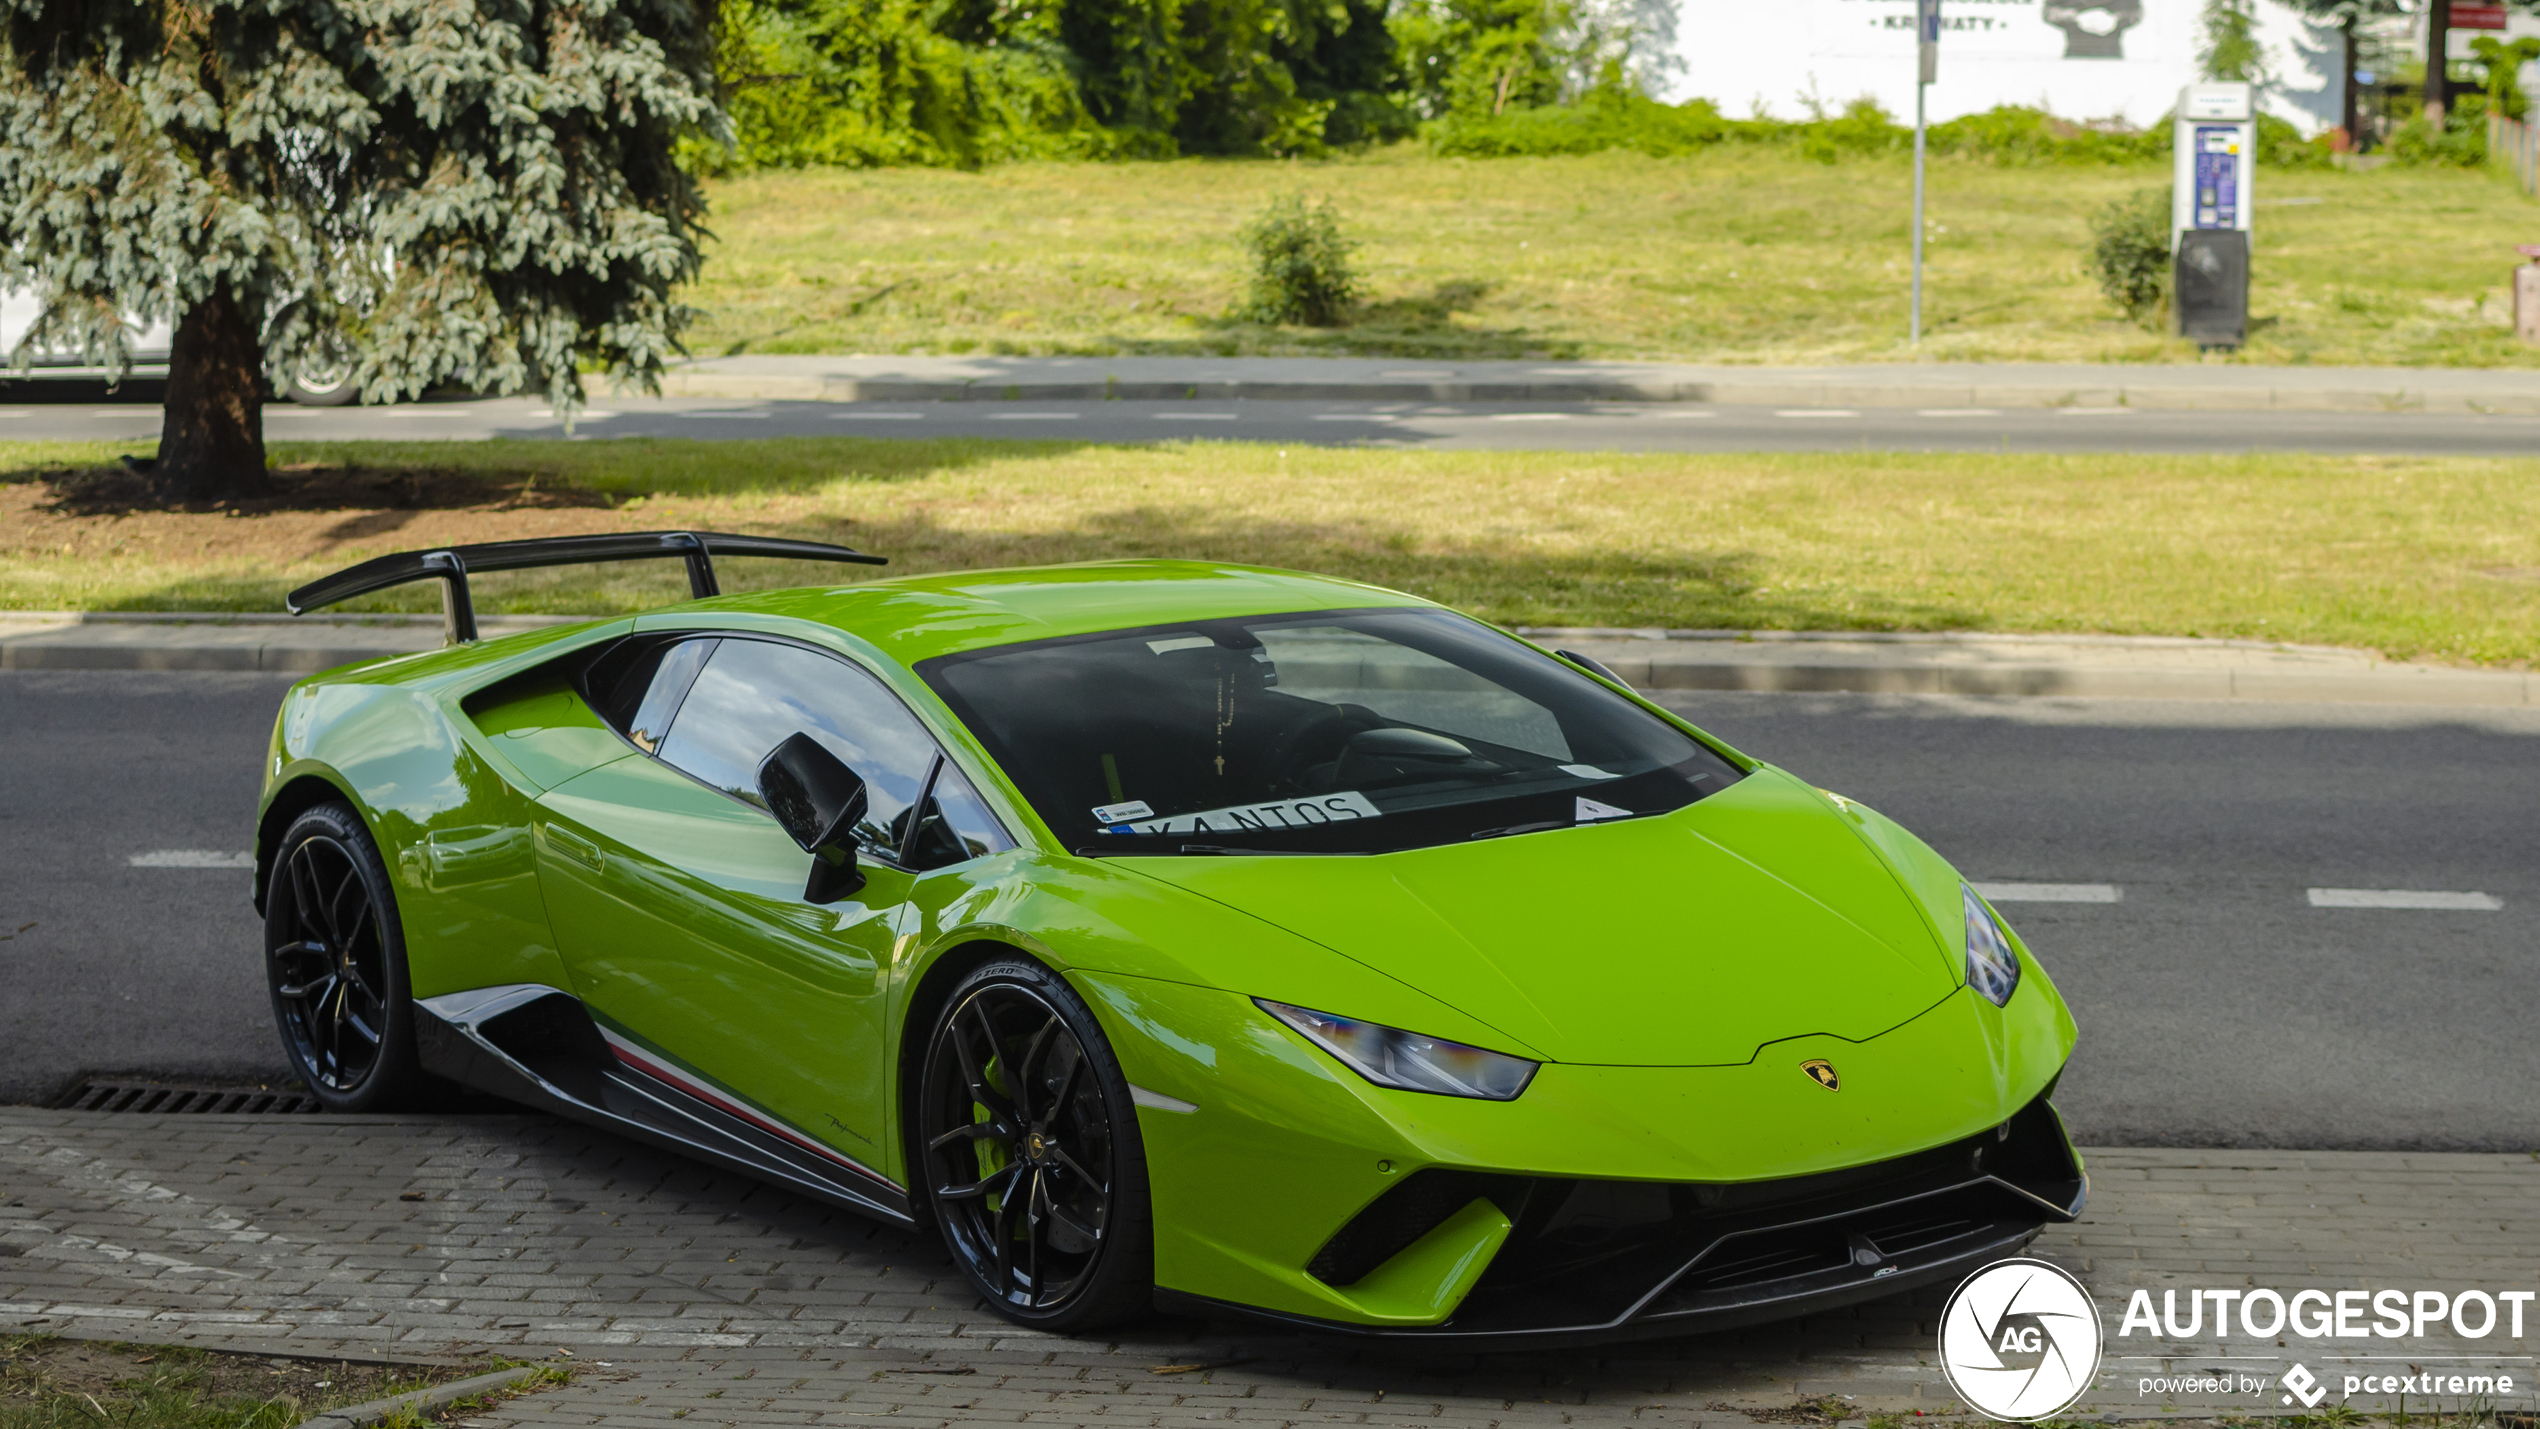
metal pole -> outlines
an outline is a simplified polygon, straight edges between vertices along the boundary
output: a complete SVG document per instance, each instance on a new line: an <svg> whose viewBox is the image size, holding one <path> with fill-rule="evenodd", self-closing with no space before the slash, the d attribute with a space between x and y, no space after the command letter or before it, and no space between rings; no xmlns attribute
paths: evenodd
<svg viewBox="0 0 2540 1429"><path fill-rule="evenodd" d="M1923 281L1925 233L1926 105L1927 87L1918 81L1916 88L1916 117L1914 143L1912 269L1909 345L1919 347L1922 329Z"/></svg>
<svg viewBox="0 0 2540 1429"><path fill-rule="evenodd" d="M1940 0L1916 0L1917 77L1915 97L1912 264L1908 346L1919 348L1922 331L1923 282L1925 235L1927 135L1927 90L1937 77L1937 49L1940 27Z"/></svg>

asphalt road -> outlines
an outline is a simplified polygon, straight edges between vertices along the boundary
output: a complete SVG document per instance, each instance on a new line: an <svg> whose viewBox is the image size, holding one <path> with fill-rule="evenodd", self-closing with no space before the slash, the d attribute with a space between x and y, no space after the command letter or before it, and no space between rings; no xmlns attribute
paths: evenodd
<svg viewBox="0 0 2540 1429"><path fill-rule="evenodd" d="M170 849L243 850L251 843L258 765L289 676L278 675L0 672L0 899L0 1083L0 1101L47 1100L80 1072L148 1071L175 1076L253 1076L282 1070L262 983L260 922L249 905L250 875L238 870L131 868L136 853Z"/></svg>
<svg viewBox="0 0 2540 1429"><path fill-rule="evenodd" d="M2209 412L2123 409L1832 409L1670 403L1505 405L1279 401L1011 403L994 401L909 403L758 402L726 399L617 399L604 396L575 423L574 440L634 437L737 438L815 435L1040 439L1106 443L1206 439L1398 448L1715 452L1880 450L2048 453L2223 453L2265 451L2344 454L2516 456L2540 452L2540 417L2411 413ZM565 423L541 404L516 399L430 401L371 408L312 409L279 402L265 407L269 440L564 438ZM122 394L20 383L0 393L0 439L149 440L159 431L155 391L137 386Z"/></svg>
<svg viewBox="0 0 2540 1429"><path fill-rule="evenodd" d="M2114 904L1998 903L2073 1005L2083 1038L2056 1097L2077 1136L2094 1144L2530 1151L2540 1147L2540 1043L2530 1035L2531 981L2540 941L2540 880L2529 812L2540 795L2540 712L2148 701L1722 694L1679 697L1669 703L1737 746L1899 819L1975 880L2114 887ZM2316 907L2310 888L2484 893L2503 904L2497 911Z"/></svg>
<svg viewBox="0 0 2540 1429"><path fill-rule="evenodd" d="M1976 879L2114 888L2112 904L2003 903L2073 1004L2085 1035L2058 1098L2079 1137L2100 1144L2532 1150L2540 1147L2540 1041L2528 1033L2533 950L2540 940L2540 866L2531 858L2530 810L2540 799L2540 713L2363 707L1848 696L1694 695L1677 705L1740 747L1900 818ZM10 672L0 675L0 860L0 988L0 1099L44 1098L81 1070L251 1076L277 1071L243 870L129 866L139 852L245 849L257 763L284 680L272 676ZM2495 912L2312 907L2309 888L2482 892L2503 903Z"/></svg>

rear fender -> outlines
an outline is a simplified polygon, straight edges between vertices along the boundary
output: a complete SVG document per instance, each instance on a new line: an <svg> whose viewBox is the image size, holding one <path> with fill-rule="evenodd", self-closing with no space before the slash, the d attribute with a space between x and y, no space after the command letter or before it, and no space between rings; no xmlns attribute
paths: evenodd
<svg viewBox="0 0 2540 1429"><path fill-rule="evenodd" d="M286 695L275 726L259 813L257 858L260 907L283 832L300 811L327 798L343 798L364 819L395 882L413 992L419 999L474 987L522 983L570 987L536 881L528 796L518 785L520 776L459 707L469 693L630 628L624 622L547 632L351 667L303 681Z"/></svg>

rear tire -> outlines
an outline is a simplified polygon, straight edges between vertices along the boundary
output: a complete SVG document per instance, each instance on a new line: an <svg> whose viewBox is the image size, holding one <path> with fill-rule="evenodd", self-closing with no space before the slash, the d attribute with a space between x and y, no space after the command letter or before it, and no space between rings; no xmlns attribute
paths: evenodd
<svg viewBox="0 0 2540 1429"><path fill-rule="evenodd" d="M402 932L391 882L370 834L355 810L341 802L315 805L292 822L279 844L267 886L266 967L277 1028L293 1070L328 1111L350 1113L398 1110L429 1103L439 1084L421 1069L415 1048L414 1019Z"/></svg>
<svg viewBox="0 0 2540 1429"><path fill-rule="evenodd" d="M360 387L353 379L352 364L348 361L313 361L301 363L283 385L281 394L296 405L330 407L349 405L359 401Z"/></svg>
<svg viewBox="0 0 2540 1429"><path fill-rule="evenodd" d="M1145 1158L1128 1082L1089 1008L1057 973L1020 957L994 960L965 976L936 1017L924 1063L912 1159L918 1192L967 1280L996 1311L1020 1325L1066 1333L1096 1330L1145 1314L1153 1305L1153 1230Z"/></svg>

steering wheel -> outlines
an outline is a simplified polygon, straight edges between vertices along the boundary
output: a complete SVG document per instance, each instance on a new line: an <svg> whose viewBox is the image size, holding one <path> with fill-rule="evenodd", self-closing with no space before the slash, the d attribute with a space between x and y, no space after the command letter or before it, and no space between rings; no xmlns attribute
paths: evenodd
<svg viewBox="0 0 2540 1429"><path fill-rule="evenodd" d="M1385 721L1376 712L1363 706L1342 703L1312 717L1280 736L1269 753L1264 765L1270 786L1318 794L1327 790L1306 788L1305 775L1316 765L1333 761L1349 739L1363 729L1381 727Z"/></svg>

